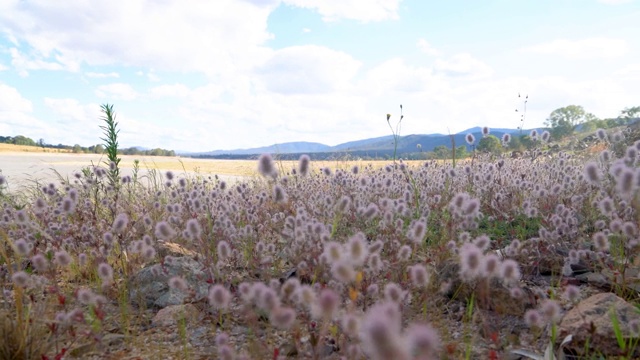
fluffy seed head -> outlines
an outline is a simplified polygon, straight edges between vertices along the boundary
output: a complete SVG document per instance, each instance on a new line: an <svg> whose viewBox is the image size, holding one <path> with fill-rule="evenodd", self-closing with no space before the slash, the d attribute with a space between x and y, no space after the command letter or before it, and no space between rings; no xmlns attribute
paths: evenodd
<svg viewBox="0 0 640 360"><path fill-rule="evenodd" d="M465 141L466 141L468 145L473 145L475 141L475 138L473 134L470 133L465 136Z"/></svg>
<svg viewBox="0 0 640 360"><path fill-rule="evenodd" d="M30 277L29 276L26 272L22 271L18 271L13 274L11 278L13 282L16 286L22 287L26 287L28 285Z"/></svg>
<svg viewBox="0 0 640 360"><path fill-rule="evenodd" d="M231 250L229 245L226 241L222 240L218 242L217 249L217 253L221 260L224 260L229 258L231 254Z"/></svg>
<svg viewBox="0 0 640 360"><path fill-rule="evenodd" d="M502 261L501 272L501 276L503 281L507 283L514 283L520 280L521 275L518 263L516 261L509 259Z"/></svg>
<svg viewBox="0 0 640 360"><path fill-rule="evenodd" d="M339 304L340 298L335 291L329 288L324 288L316 299L315 305L312 310L314 317L319 318L332 318L337 310Z"/></svg>
<svg viewBox="0 0 640 360"><path fill-rule="evenodd" d="M64 267L65 266L69 265L72 261L72 259L70 255L64 250L60 250L60 251L55 252L54 258L59 265Z"/></svg>
<svg viewBox="0 0 640 360"><path fill-rule="evenodd" d="M543 324L543 317L537 310L531 309L525 312L524 318L525 322L529 327L542 328Z"/></svg>
<svg viewBox="0 0 640 360"><path fill-rule="evenodd" d="M609 241L607 236L604 232L600 231L601 232L596 232L593 236L594 245L597 250L600 251L608 251L609 249Z"/></svg>
<svg viewBox="0 0 640 360"><path fill-rule="evenodd" d="M210 288L208 298L210 305L215 309L228 309L231 299L231 294L224 286L217 284Z"/></svg>
<svg viewBox="0 0 640 360"><path fill-rule="evenodd" d="M427 286L429 282L429 275L425 267L419 263L408 268L409 272L409 277L413 285L418 288L422 288Z"/></svg>
<svg viewBox="0 0 640 360"><path fill-rule="evenodd" d="M168 240L175 236L175 232L168 223L164 221L161 221L156 224L155 229L155 234L158 239L164 240Z"/></svg>
<svg viewBox="0 0 640 360"><path fill-rule="evenodd" d="M125 229L127 225L129 220L127 215L125 213L121 213L116 216L112 226L112 231L115 233L122 233Z"/></svg>
<svg viewBox="0 0 640 360"><path fill-rule="evenodd" d="M471 280L476 278L482 276L483 272L484 264L484 256L480 248L478 248L475 244L471 243L465 243L460 249L460 264L461 262L460 272L462 277L467 280Z"/></svg>
<svg viewBox="0 0 640 360"><path fill-rule="evenodd" d="M554 323L558 322L561 318L561 307L556 301L547 299L540 306L541 315L542 314L546 320Z"/></svg>
<svg viewBox="0 0 640 360"><path fill-rule="evenodd" d="M345 260L341 260L333 263L331 270L333 277L337 280L343 283L349 283L355 280L356 272L355 272L351 263Z"/></svg>
<svg viewBox="0 0 640 360"><path fill-rule="evenodd" d="M15 250L22 256L26 256L30 253L30 249L29 245L26 240L22 239L19 239L14 242Z"/></svg>
<svg viewBox="0 0 640 360"><path fill-rule="evenodd" d="M579 299L580 294L580 290L577 286L573 285L568 285L565 289L563 296L569 301L574 303L578 301Z"/></svg>
<svg viewBox="0 0 640 360"><path fill-rule="evenodd" d="M109 264L105 263L100 263L98 266L98 274L100 278L104 281L111 281L113 278L113 270Z"/></svg>
<svg viewBox="0 0 640 360"><path fill-rule="evenodd" d="M277 175L277 171L272 158L270 154L263 154L259 157L258 164L258 170L261 175L267 177L271 177L275 178Z"/></svg>
<svg viewBox="0 0 640 360"><path fill-rule="evenodd" d="M585 174L586 178L590 183L595 184L596 184L600 182L601 178L600 172L596 163L594 162L590 162L585 165Z"/></svg>
<svg viewBox="0 0 640 360"><path fill-rule="evenodd" d="M416 358L427 359L436 359L440 346L440 339L437 331L428 325L420 324L411 324L406 331L409 347L412 349L411 353L419 356Z"/></svg>
<svg viewBox="0 0 640 360"><path fill-rule="evenodd" d="M189 235L192 240L195 240L200 238L202 233L202 228L198 220L194 218L187 220L186 227L186 229Z"/></svg>
<svg viewBox="0 0 640 360"><path fill-rule="evenodd" d="M270 321L273 326L280 329L285 330L289 329L293 324L296 317L296 313L294 309L287 307L279 307L275 309L270 313Z"/></svg>
<svg viewBox="0 0 640 360"><path fill-rule="evenodd" d="M310 158L308 155L301 155L299 159L298 170L300 175L303 176L307 176L309 172Z"/></svg>
<svg viewBox="0 0 640 360"><path fill-rule="evenodd" d="M178 276L174 276L169 279L168 284L170 288L182 291L186 291L188 288L186 281L182 278Z"/></svg>
<svg viewBox="0 0 640 360"><path fill-rule="evenodd" d="M368 252L366 237L362 232L358 232L348 240L346 246L349 254L349 258L351 262L354 266L359 266L363 265L366 259Z"/></svg>

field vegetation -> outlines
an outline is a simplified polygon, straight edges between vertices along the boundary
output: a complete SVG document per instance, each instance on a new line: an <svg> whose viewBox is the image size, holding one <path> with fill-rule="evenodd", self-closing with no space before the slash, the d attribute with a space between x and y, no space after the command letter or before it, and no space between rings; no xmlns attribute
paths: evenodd
<svg viewBox="0 0 640 360"><path fill-rule="evenodd" d="M518 158L477 153L467 162L429 161L409 164L400 160L378 165L363 163L314 163L305 155L296 162L280 162L265 154L251 166L261 175L231 184L203 171L193 175L138 169L133 175L119 176L116 128L106 130L108 162L86 167L74 177L33 189L26 198L2 190L6 181L0 177L0 287L0 359L108 358L173 359L509 359L517 353L524 358L638 358L639 315L622 317L613 309L602 310L613 329L609 335L592 322L587 332L568 332L562 325L563 316L591 295L606 292L637 308L640 199L639 143L629 133L596 131L595 152L549 152L550 133L529 134L537 145ZM601 275L605 285L597 287L576 275L586 272ZM613 349L601 339L613 339ZM158 299L151 295L165 291Z"/></svg>

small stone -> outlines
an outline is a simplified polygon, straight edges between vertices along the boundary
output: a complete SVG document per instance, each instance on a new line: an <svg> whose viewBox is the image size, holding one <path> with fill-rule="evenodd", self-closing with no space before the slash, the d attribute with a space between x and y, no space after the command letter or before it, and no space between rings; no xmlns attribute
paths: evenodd
<svg viewBox="0 0 640 360"><path fill-rule="evenodd" d="M617 342L612 322L611 311L615 311L623 338L627 341L632 337L629 323L633 320L640 320L640 316L634 306L612 293L600 293L585 299L567 313L563 318L559 326L559 340L563 339L570 334L574 337L567 347L579 354L583 354L587 343L592 350L605 356L613 356L620 355L622 351ZM640 356L640 349L636 349L633 357Z"/></svg>
<svg viewBox="0 0 640 360"><path fill-rule="evenodd" d="M159 310L152 320L152 324L156 326L169 326L178 324L183 318L186 322L186 325L192 324L202 318L202 315L198 309L192 304L184 304L180 305L171 305Z"/></svg>

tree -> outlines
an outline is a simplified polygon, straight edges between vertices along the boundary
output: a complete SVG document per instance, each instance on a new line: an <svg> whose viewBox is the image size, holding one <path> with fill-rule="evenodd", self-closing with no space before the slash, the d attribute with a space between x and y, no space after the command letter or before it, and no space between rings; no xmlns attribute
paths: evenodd
<svg viewBox="0 0 640 360"><path fill-rule="evenodd" d="M80 153L82 152L82 148L79 144L75 144L72 149L72 152L75 153Z"/></svg>
<svg viewBox="0 0 640 360"><path fill-rule="evenodd" d="M548 119L545 120L545 125L549 127L552 135L558 139L572 134L576 126L586 121L595 119L594 115L586 112L582 106L574 105L570 105L565 107L554 110L550 115Z"/></svg>
<svg viewBox="0 0 640 360"><path fill-rule="evenodd" d="M449 149L444 145L439 145L434 148L433 151L436 157L436 158L443 159L449 158L451 153Z"/></svg>
<svg viewBox="0 0 640 360"><path fill-rule="evenodd" d="M478 151L487 153L498 154L502 151L502 147L500 139L493 135L489 135L482 138L479 142L476 148Z"/></svg>
<svg viewBox="0 0 640 360"><path fill-rule="evenodd" d="M621 111L620 117L626 120L628 120L640 117L640 106L636 106L634 107L625 108L625 109Z"/></svg>

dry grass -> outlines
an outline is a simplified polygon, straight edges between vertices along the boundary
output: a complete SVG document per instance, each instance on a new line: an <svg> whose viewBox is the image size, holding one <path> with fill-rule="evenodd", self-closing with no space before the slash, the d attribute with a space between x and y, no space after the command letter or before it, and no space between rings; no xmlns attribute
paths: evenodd
<svg viewBox="0 0 640 360"><path fill-rule="evenodd" d="M23 153L24 152L47 153L70 153L70 150L63 149L41 148L43 147L34 146L16 145L12 144L0 143L0 153L13 152Z"/></svg>

